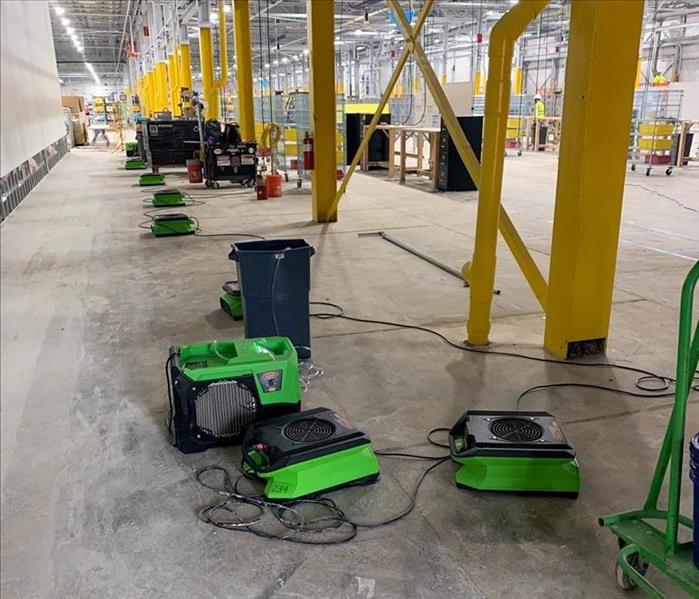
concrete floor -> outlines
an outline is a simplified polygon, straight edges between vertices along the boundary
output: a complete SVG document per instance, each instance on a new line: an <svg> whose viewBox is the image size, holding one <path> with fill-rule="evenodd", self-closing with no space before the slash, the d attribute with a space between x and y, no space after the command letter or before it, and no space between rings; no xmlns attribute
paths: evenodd
<svg viewBox="0 0 699 599"><path fill-rule="evenodd" d="M2 598L361 597L622 597L614 578L615 538L596 524L598 515L641 506L669 412L669 399L644 400L595 391L566 389L530 396L524 405L556 413L577 450L584 477L579 499L472 493L455 488L451 463L439 466L424 482L414 514L387 528L362 531L354 542L342 546L306 547L213 529L196 520L196 509L213 498L194 483L193 469L213 463L236 467L238 451L224 448L186 456L169 446L164 425L167 404L163 365L170 344L239 336L243 328L218 311L219 286L233 274L228 237L155 239L138 227L147 193L135 185L139 173L119 171L121 155L80 149L66 157L2 226ZM305 237L318 251L312 259L312 299L340 302L349 314L423 324L462 340L469 293L456 280L379 239L358 237L357 232L384 229L459 268L472 252L475 194L431 194L374 177L355 176L336 225L310 224L310 196L293 189L283 199L257 203L249 191L205 198L206 205L187 209L207 232L251 232L269 236ZM468 408L510 409L522 388L547 382L590 381L632 389L634 377L619 371L581 369L458 352L422 333L336 320L312 322L314 358L326 371L304 396L304 407L326 406L337 410L371 436L377 448L429 450L424 439L428 428L451 425ZM698 171L682 168L669 177L628 175L608 358L674 375L678 295L683 278L699 254ZM552 154L507 158L503 202L546 273L556 170ZM541 355L543 315L504 245L499 254L493 333L494 345ZM383 459L381 480L376 486L335 492L336 501L357 519L379 519L403 507L424 465L409 461ZM699 402L691 399L688 434L699 429ZM168 176L168 185L185 185L181 174ZM689 485L685 474L685 512L689 512Z"/></svg>

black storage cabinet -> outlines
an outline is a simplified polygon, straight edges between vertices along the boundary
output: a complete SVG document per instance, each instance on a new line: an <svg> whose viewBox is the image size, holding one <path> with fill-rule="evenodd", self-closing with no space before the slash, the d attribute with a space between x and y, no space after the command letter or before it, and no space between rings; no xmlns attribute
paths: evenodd
<svg viewBox="0 0 699 599"><path fill-rule="evenodd" d="M199 121L191 119L172 119L168 120L142 119L141 126L145 151L141 156L146 156L151 167L155 168L163 166L185 166L188 159L193 159L194 153L200 150Z"/></svg>
<svg viewBox="0 0 699 599"><path fill-rule="evenodd" d="M304 239L286 239L282 240L256 241L235 243L229 257L236 262L243 312L243 319L246 338L273 336L287 336L296 348L299 358L306 359L311 357L309 309L310 275L310 258L316 251Z"/></svg>
<svg viewBox="0 0 699 599"><path fill-rule="evenodd" d="M478 188L470 176L458 153L444 122L442 120L439 141L439 158L437 186L440 191L473 191ZM480 163L482 142L483 122L483 116L470 116L466 117L457 117L459 123L476 156Z"/></svg>
<svg viewBox="0 0 699 599"><path fill-rule="evenodd" d="M350 164L360 146L364 131L364 126L370 124L374 115L363 113L347 113L345 116L346 126L345 136L346 146L346 164ZM368 162L389 161L389 154L388 139L386 133L379 131L374 131L370 139L368 146ZM390 124L391 120L390 114L382 114L379 119L379 124Z"/></svg>

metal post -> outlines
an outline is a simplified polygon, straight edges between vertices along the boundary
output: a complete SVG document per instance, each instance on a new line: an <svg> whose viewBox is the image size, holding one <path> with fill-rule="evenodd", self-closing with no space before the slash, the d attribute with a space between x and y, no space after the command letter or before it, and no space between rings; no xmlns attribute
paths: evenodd
<svg viewBox="0 0 699 599"><path fill-rule="evenodd" d="M219 50L218 56L219 72L219 76L215 83L215 104L210 114L216 115L210 117L221 121L222 113L222 92L228 81L228 54L227 33L225 8L225 0L218 0L217 6L218 10L218 28Z"/></svg>
<svg viewBox="0 0 699 599"><path fill-rule="evenodd" d="M638 47L642 28L643 0L572 2L570 33L562 120L566 123L561 138L549 279L549 296L545 334L545 348L561 358L576 356L582 348L595 348L602 352L608 334L621 214L629 129L631 118Z"/></svg>
<svg viewBox="0 0 699 599"><path fill-rule="evenodd" d="M186 25L183 24L180 28L179 37L180 56L179 65L180 70L179 79L180 88L187 88L191 93L192 89L191 60L189 39Z"/></svg>
<svg viewBox="0 0 699 599"><path fill-rule="evenodd" d="M314 167L311 184L312 190L313 220L317 222L333 222L337 220L337 211L332 206L336 191L336 110L335 77L334 20L334 0L325 0L321 2L308 0L307 4L308 22L308 41L310 65L310 101L314 142Z"/></svg>
<svg viewBox="0 0 699 599"><path fill-rule="evenodd" d="M472 264L467 274L471 287L467 328L469 344L482 345L489 343L490 313L495 275L498 226L504 233L503 224L509 225L514 233L511 222L501 220L501 208L500 204L504 161L506 132L509 109L514 41L547 4L549 0L523 0L510 9L491 31L489 42L489 75L486 86L485 124L482 157L483 170L480 182L476 232ZM539 301L545 304L546 300L539 296L545 285L542 278L537 283ZM538 269L532 260L530 266L538 273ZM517 259L517 252L510 243L511 250ZM522 243L518 249L526 251Z"/></svg>
<svg viewBox="0 0 699 599"><path fill-rule="evenodd" d="M250 40L250 25L249 0L233 0L235 53L237 69L236 75L238 98L238 118L241 130L241 135L244 140L255 140L252 68L252 52Z"/></svg>
<svg viewBox="0 0 699 599"><path fill-rule="evenodd" d="M216 106L216 94L214 78L214 65L212 45L212 37L208 0L199 0L199 12L198 19L200 39L199 44L202 80L202 92L206 105L205 117L207 120L211 118L216 118L216 114L214 110Z"/></svg>

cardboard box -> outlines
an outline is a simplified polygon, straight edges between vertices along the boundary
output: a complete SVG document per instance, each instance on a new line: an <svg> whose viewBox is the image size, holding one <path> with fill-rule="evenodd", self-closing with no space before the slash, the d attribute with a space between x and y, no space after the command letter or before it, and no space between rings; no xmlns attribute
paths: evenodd
<svg viewBox="0 0 699 599"><path fill-rule="evenodd" d="M74 139L75 146L79 146L86 145L89 143L88 131L85 122L81 119L73 119L72 123L73 127L73 131Z"/></svg>
<svg viewBox="0 0 699 599"><path fill-rule="evenodd" d="M83 113L85 108L85 100L83 96L69 95L65 95L61 97L63 106L68 108L72 111L70 112L75 115Z"/></svg>

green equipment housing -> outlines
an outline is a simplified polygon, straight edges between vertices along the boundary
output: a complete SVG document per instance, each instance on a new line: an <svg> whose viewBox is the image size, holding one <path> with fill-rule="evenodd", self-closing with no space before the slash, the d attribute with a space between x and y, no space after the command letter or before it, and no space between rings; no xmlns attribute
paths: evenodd
<svg viewBox="0 0 699 599"><path fill-rule="evenodd" d="M139 176L139 186L148 186L165 185L165 180L164 175L157 173L147 173Z"/></svg>
<svg viewBox="0 0 699 599"><path fill-rule="evenodd" d="M576 497L580 489L580 469L573 450L555 418L548 412L537 411L519 412L469 410L461 417L450 431L449 442L452 461L461 465L456 474L456 483L458 487L489 491L552 493Z"/></svg>
<svg viewBox="0 0 699 599"><path fill-rule="evenodd" d="M146 163L142 159L134 157L126 160L124 164L125 170L143 170L147 168Z"/></svg>
<svg viewBox="0 0 699 599"><path fill-rule="evenodd" d="M317 408L256 423L249 427L242 443L243 469L246 474L265 482L264 496L272 500L291 500L316 494L348 485L368 484L377 481L380 471L379 464L368 437L345 421L337 413L325 408Z"/></svg>
<svg viewBox="0 0 699 599"><path fill-rule="evenodd" d="M133 157L137 154L138 150L138 146L137 142L133 141L124 142L124 147L125 153L127 157Z"/></svg>
<svg viewBox="0 0 699 599"><path fill-rule="evenodd" d="M154 191L152 203L154 207L165 207L169 206L173 207L185 205L185 195L177 189L163 189L163 190Z"/></svg>
<svg viewBox="0 0 699 599"><path fill-rule="evenodd" d="M243 320L242 300L239 285L237 281L230 281L225 283L222 287L224 293L220 296L220 306L223 311L235 320Z"/></svg>
<svg viewBox="0 0 699 599"><path fill-rule="evenodd" d="M199 452L211 447L239 442L247 427L256 420L296 412L300 409L301 393L296 350L287 337L269 337L208 342L171 347L169 357L168 382L172 414L175 427L174 444L183 453Z"/></svg>
<svg viewBox="0 0 699 599"><path fill-rule="evenodd" d="M159 237L183 235L187 235L195 233L194 221L188 217L186 213L171 213L154 216L151 225L151 231L155 237Z"/></svg>

